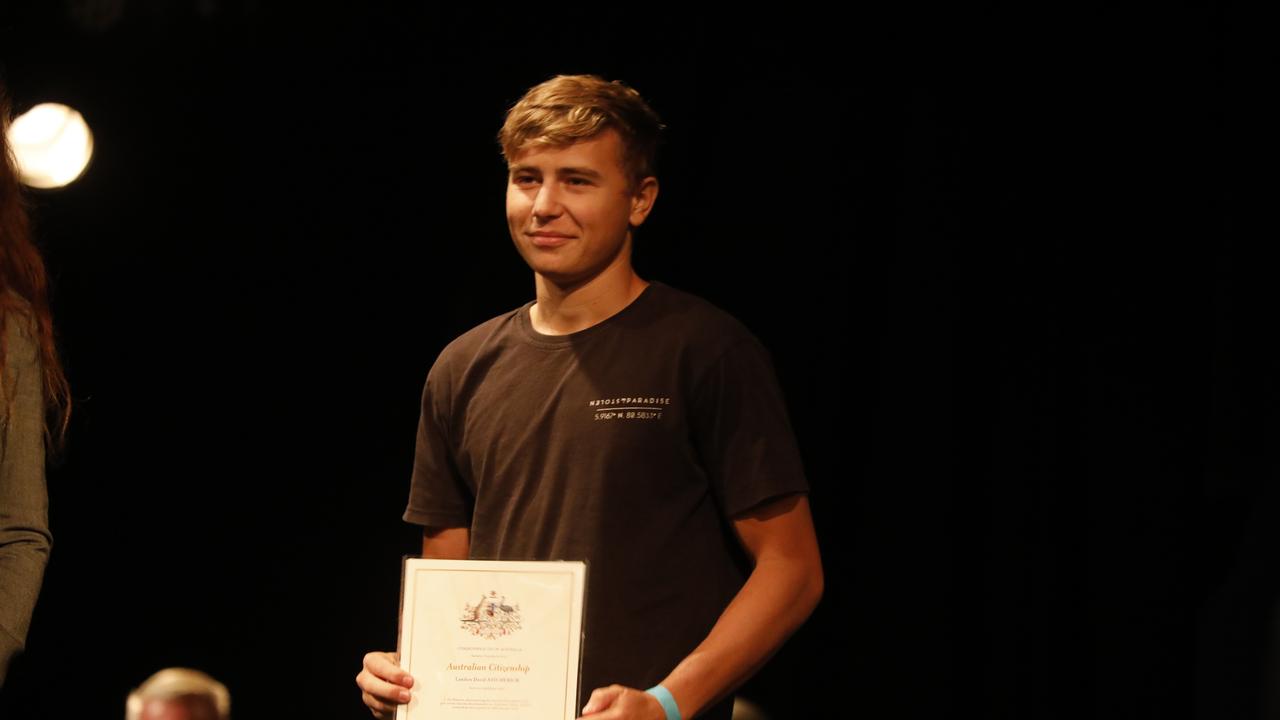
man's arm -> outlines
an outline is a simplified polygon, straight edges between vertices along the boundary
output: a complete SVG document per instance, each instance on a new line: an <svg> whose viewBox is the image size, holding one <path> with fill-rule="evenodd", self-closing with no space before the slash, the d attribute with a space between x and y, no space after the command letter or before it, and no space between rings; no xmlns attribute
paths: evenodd
<svg viewBox="0 0 1280 720"><path fill-rule="evenodd" d="M410 698L409 690L413 684L413 678L399 667L397 654L385 652L370 652L364 658L362 670L356 677L357 685L362 689L362 699L376 718L391 718L394 714L396 705L408 702ZM440 559L467 559L469 555L469 528L424 528L422 557Z"/></svg>
<svg viewBox="0 0 1280 720"><path fill-rule="evenodd" d="M422 558L466 560L469 556L469 528L465 527L445 528L432 528L426 527L423 532Z"/></svg>
<svg viewBox="0 0 1280 720"><path fill-rule="evenodd" d="M754 673L810 615L823 593L822 565L806 496L790 495L759 507L734 520L734 528L755 566L747 581L717 621L704 641L660 683L673 695L683 719L693 717L733 691ZM614 685L594 691L582 714L594 720L620 720L624 718L666 718L656 699L639 690Z"/></svg>

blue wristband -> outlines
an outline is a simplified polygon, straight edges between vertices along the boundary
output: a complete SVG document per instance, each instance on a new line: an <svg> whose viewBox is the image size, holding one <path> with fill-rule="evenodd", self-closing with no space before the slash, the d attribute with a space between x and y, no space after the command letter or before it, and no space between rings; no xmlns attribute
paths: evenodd
<svg viewBox="0 0 1280 720"><path fill-rule="evenodd" d="M666 720L682 720L677 704L673 696L666 688L659 684L645 691L647 693L655 697L663 708L666 715Z"/></svg>

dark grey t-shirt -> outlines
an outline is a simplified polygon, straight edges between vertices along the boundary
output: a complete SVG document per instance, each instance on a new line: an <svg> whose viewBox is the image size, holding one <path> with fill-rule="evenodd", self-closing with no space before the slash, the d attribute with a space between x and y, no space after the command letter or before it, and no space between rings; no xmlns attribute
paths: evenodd
<svg viewBox="0 0 1280 720"><path fill-rule="evenodd" d="M691 295L654 283L624 310L596 326L565 336L542 336L530 326L529 305L486 322L449 344L430 371L423 397L413 479L405 521L430 527L470 527L473 559L586 560L588 573L582 700L594 689L613 683L644 689L658 682L701 642L745 579L730 519L774 497L808 490L771 362L760 343L734 318Z"/></svg>

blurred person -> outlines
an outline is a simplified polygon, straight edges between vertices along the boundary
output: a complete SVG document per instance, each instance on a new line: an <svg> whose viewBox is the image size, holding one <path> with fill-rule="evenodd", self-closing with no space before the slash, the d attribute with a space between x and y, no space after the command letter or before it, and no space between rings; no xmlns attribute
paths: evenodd
<svg viewBox="0 0 1280 720"><path fill-rule="evenodd" d="M52 541L48 525L48 502L45 477L46 450L57 447L65 435L70 407L69 389L55 348L44 263L31 238L25 203L8 140L9 108L4 89L0 85L0 366L3 375L0 384L0 687L4 683L11 661L23 650L33 611L39 593Z"/></svg>
<svg viewBox="0 0 1280 720"><path fill-rule="evenodd" d="M732 720L770 720L769 716L765 713L761 707L746 699L738 696L734 701L733 708Z"/></svg>
<svg viewBox="0 0 1280 720"><path fill-rule="evenodd" d="M230 720L230 694L225 686L207 674L197 670L176 667L163 669L152 675L128 696L126 704L126 720Z"/></svg>

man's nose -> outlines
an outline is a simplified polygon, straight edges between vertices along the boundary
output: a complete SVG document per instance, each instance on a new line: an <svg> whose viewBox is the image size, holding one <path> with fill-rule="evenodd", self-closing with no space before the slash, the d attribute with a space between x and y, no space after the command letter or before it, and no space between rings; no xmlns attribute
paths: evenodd
<svg viewBox="0 0 1280 720"><path fill-rule="evenodd" d="M532 211L535 216L542 218L558 216L562 210L555 183L544 183L539 187L535 197Z"/></svg>

